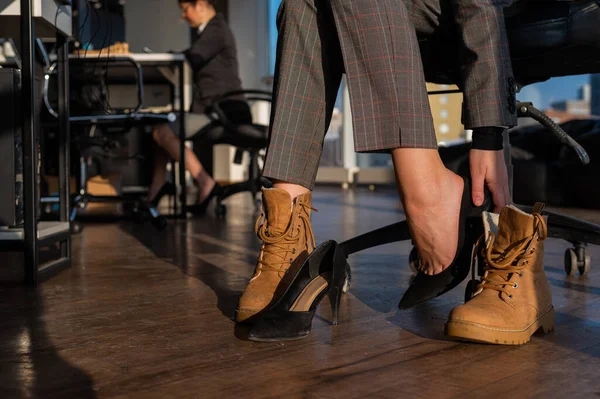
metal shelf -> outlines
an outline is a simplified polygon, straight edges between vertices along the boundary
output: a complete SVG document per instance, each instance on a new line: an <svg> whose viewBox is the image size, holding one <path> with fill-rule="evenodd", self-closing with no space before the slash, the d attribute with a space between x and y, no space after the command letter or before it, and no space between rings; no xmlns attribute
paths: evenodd
<svg viewBox="0 0 600 399"><path fill-rule="evenodd" d="M32 0L31 5L31 15L36 24L37 35L52 36L58 31L65 36L71 36L73 32L72 21L72 6L63 5L53 0ZM19 23L21 16L21 7L20 0L4 0L0 12L0 16L5 18L6 22L14 22Z"/></svg>
<svg viewBox="0 0 600 399"><path fill-rule="evenodd" d="M65 233L70 233L70 222L48 221L38 222L37 238L41 241L47 241L51 239L58 238ZM25 237L23 227L16 228L0 227L0 241L24 241Z"/></svg>
<svg viewBox="0 0 600 399"><path fill-rule="evenodd" d="M34 287L43 279L71 265L71 242L69 216L70 212L69 172L70 158L69 150L70 142L68 93L69 89L68 42L71 30L71 6L58 5L55 1L35 0L11 0L0 10L0 33L20 44L17 48L21 58L21 86L23 181L23 205L24 219L22 228L13 229L5 228L0 230L0 251L22 251L24 255L24 283ZM58 56L58 124L57 128L59 140L59 194L60 222L38 222L38 153L37 146L40 127L38 102L36 90L35 63L35 42L37 38L43 39L56 40ZM39 248L57 245L60 253L59 258L43 264L40 260Z"/></svg>

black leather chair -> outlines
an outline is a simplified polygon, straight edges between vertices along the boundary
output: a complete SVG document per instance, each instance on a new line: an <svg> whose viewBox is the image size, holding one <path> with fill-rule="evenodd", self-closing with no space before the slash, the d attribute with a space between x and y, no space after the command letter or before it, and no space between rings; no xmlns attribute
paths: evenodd
<svg viewBox="0 0 600 399"><path fill-rule="evenodd" d="M592 73L600 73L600 0L555 1L549 0L520 0L507 10L506 19L517 87L561 76ZM587 243L600 245L600 226L550 212L544 212L548 217L549 237L563 239L575 245L565 252L565 270L569 275L576 269L583 275L590 271L591 261ZM443 33L436 37L419 37L427 81L442 84L454 84L458 82L458 64L454 63L456 46L449 42ZM367 233L341 243L341 247L347 256L362 250L393 242L409 240L410 236L407 223L403 221ZM520 117L532 117L549 127L551 132L566 146L576 150L576 154L584 163L590 161L585 151L558 126L530 104L518 103L517 108ZM415 267L416 253L413 248L410 259L411 267ZM481 224L470 226L478 234L484 230ZM531 207L519 206L524 211L531 212Z"/></svg>
<svg viewBox="0 0 600 399"><path fill-rule="evenodd" d="M234 163L241 164L244 160L244 154L248 153L248 160L247 177L245 181L223 186L223 194L217 198L215 211L218 216L225 216L226 208L223 201L232 195L243 192L250 192L256 204L256 210L259 210L261 205L258 199L258 193L260 193L262 169L264 162L264 151L268 143L268 126L255 123L250 109L250 105L257 102L272 102L272 92L257 90L245 90L228 93L215 101L210 110L217 116L210 124L198 131L194 136L194 142L203 145L212 146L218 144L226 144L236 147Z"/></svg>

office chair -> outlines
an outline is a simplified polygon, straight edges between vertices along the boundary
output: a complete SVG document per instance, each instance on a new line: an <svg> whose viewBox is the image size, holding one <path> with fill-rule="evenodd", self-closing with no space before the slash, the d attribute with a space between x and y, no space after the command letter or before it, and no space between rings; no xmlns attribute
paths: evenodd
<svg viewBox="0 0 600 399"><path fill-rule="evenodd" d="M515 76L515 92L525 85L546 80L552 77L592 73L600 73L600 0L556 1L519 1L505 12ZM551 212L544 212L548 217L548 237L564 239L574 245L565 252L565 272L570 275L577 269L581 275L587 274L591 266L591 259L587 244L600 245L600 226ZM455 84L459 82L458 65L448 64L456 60L454 47L447 43L448 34L435 38L419 37L427 81L442 84ZM389 243L411 239L407 222L401 221L361 235L339 244L346 256L362 250ZM529 103L517 103L518 117L532 117L548 128L560 142L572 149L584 165L590 161L585 150L548 117ZM478 277L474 275L467 287L464 299L469 299ZM475 236L483 233L482 221L468 227ZM408 258L412 269L416 269L417 258L415 247ZM510 148L505 138L505 151L510 177ZM524 211L531 213L531 207L517 206ZM482 270L473 270L479 274Z"/></svg>
<svg viewBox="0 0 600 399"><path fill-rule="evenodd" d="M248 192L252 195L257 211L261 206L258 196L261 186L262 168L264 164L264 152L268 143L268 126L254 123L254 119L250 110L250 105L259 102L266 102L270 104L272 100L272 92L257 90L243 90L225 94L214 102L209 109L216 116L211 123L198 131L194 136L194 142L202 145L212 146L218 144L228 144L236 147L234 163L241 165L244 161L244 154L248 153L248 160L247 177L245 181L223 186L223 193L216 198L215 212L218 217L224 217L226 213L226 206L222 202L233 195L243 192Z"/></svg>

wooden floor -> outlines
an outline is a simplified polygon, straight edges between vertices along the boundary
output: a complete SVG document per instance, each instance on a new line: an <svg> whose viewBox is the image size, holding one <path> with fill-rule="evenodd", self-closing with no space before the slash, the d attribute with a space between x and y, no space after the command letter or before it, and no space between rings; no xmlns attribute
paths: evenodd
<svg viewBox="0 0 600 399"><path fill-rule="evenodd" d="M519 348L450 342L442 335L447 313L463 299L463 287L410 311L399 311L396 306L411 277L407 264L410 243L391 244L350 257L354 278L351 293L343 298L341 324L333 328L329 322L331 313L327 300L319 309L310 338L276 345L247 342L232 320L238 298L252 272L260 244L253 233L254 219L249 199L245 195L230 199L227 221L216 220L212 215L184 223L171 222L166 233L126 222L87 225L83 233L74 238L74 267L43 283L37 292L3 285L0 290L0 398L36 397L109 398L344 397L422 397L591 398L600 396L600 248L592 247L593 270L588 278L566 277L563 270L564 241L548 240L546 248L546 270L552 287L557 315L557 331L547 336L535 336L530 343ZM318 189L313 205L320 210L313 218L317 239L345 239L403 218L394 193ZM578 216L600 223L600 213L577 212Z"/></svg>

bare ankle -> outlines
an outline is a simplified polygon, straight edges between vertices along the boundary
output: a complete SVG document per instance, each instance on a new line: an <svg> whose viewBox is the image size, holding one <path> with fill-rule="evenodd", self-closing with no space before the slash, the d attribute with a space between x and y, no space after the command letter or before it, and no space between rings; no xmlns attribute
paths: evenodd
<svg viewBox="0 0 600 399"><path fill-rule="evenodd" d="M194 175L194 179L199 187L201 188L205 187L209 185L214 185L214 180L203 168L195 177Z"/></svg>
<svg viewBox="0 0 600 399"><path fill-rule="evenodd" d="M433 176L427 180L427 184L422 183L414 186L405 188L403 201L406 208L421 208L430 206L434 206L441 201L448 201L448 195L458 194L462 188L462 179L457 175L446 169L444 172Z"/></svg>
<svg viewBox="0 0 600 399"><path fill-rule="evenodd" d="M278 180L275 180L272 187L283 190L289 193L292 199L292 200L310 191L309 189L303 186L299 185Z"/></svg>

